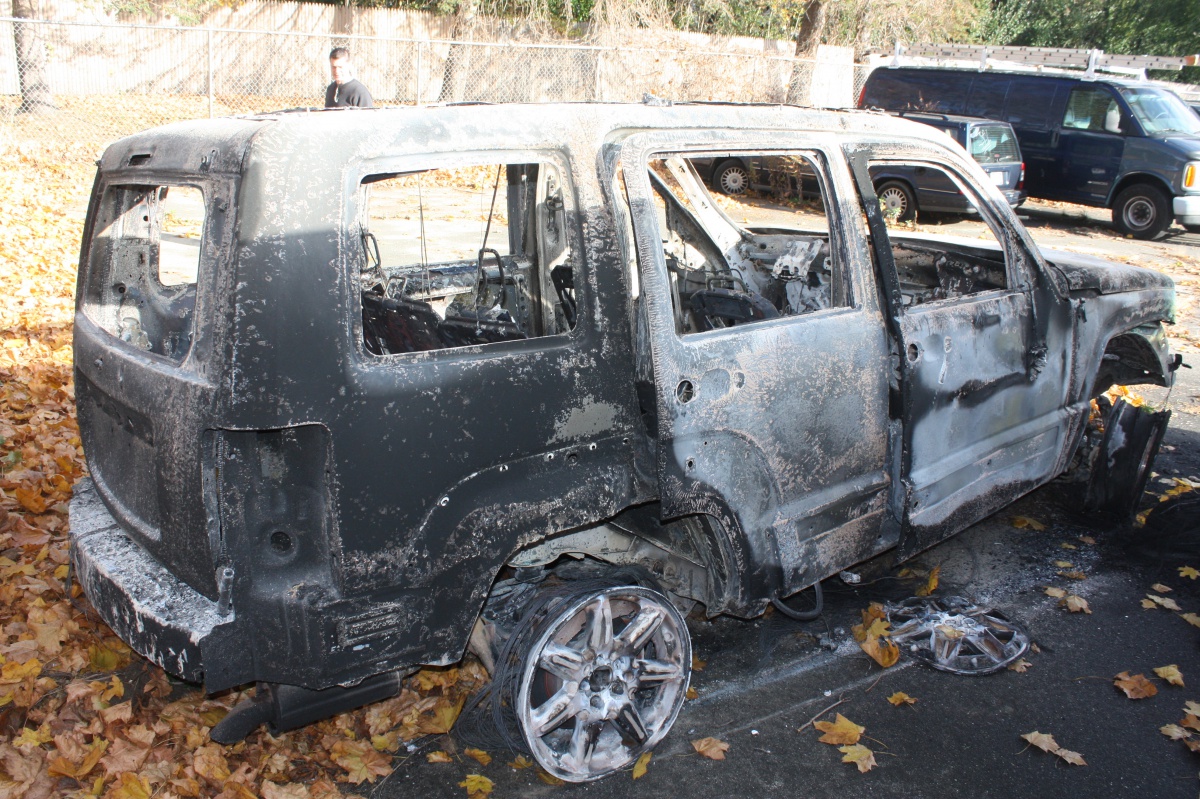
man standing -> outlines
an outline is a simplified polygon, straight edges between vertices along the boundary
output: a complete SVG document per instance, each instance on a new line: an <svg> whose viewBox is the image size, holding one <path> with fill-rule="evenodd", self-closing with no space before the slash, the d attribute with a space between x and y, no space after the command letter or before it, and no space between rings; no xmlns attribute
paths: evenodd
<svg viewBox="0 0 1200 799"><path fill-rule="evenodd" d="M325 96L325 108L350 107L369 108L373 107L373 99L366 87L354 77L354 69L348 49L336 46L329 54L332 81L327 88Z"/></svg>

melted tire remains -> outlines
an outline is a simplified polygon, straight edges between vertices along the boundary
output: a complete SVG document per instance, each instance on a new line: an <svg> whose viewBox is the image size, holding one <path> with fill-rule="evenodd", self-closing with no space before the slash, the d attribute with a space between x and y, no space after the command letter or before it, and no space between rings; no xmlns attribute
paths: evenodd
<svg viewBox="0 0 1200 799"><path fill-rule="evenodd" d="M525 742L537 762L549 773L568 782L592 781L629 765L666 735L682 706L690 677L691 643L684 619L661 592L638 586L621 586L577 593L547 613L522 661L521 677L516 699L517 721Z"/></svg>
<svg viewBox="0 0 1200 799"><path fill-rule="evenodd" d="M888 619L893 628L891 640L915 657L936 669L962 675L983 675L1000 671L1016 660L1028 650L1029 640L1026 633L995 610L978 606L961 597L912 598L886 608Z"/></svg>

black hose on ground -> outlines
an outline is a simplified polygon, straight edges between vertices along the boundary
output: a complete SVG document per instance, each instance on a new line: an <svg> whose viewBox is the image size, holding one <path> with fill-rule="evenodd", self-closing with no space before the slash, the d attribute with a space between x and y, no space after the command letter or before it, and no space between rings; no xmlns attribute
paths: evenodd
<svg viewBox="0 0 1200 799"><path fill-rule="evenodd" d="M777 592L771 599L772 605L781 613L794 620L803 622L817 620L823 611L823 593L821 584L818 580L812 587L814 592L814 604L812 609L804 611L795 610L787 606Z"/></svg>

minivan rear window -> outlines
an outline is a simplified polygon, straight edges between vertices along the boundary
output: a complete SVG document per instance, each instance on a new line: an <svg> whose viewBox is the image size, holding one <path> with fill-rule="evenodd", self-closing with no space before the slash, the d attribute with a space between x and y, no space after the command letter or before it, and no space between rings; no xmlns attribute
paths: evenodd
<svg viewBox="0 0 1200 799"><path fill-rule="evenodd" d="M968 152L978 162L986 164L1001 163L1015 163L1021 161L1020 151L1014 134L1011 128L1005 125L972 125L968 131Z"/></svg>

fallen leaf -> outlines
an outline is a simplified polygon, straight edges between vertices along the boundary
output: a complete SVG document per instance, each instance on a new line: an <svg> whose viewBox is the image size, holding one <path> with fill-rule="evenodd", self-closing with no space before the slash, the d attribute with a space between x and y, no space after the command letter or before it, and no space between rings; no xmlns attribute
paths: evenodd
<svg viewBox="0 0 1200 799"><path fill-rule="evenodd" d="M1189 623L1194 626L1200 627L1200 615L1193 613L1183 613L1179 615Z"/></svg>
<svg viewBox="0 0 1200 799"><path fill-rule="evenodd" d="M509 767L514 769L521 770L532 767L534 764L531 760L524 755L519 755L507 764Z"/></svg>
<svg viewBox="0 0 1200 799"><path fill-rule="evenodd" d="M1157 688L1141 674L1130 675L1127 671L1123 671L1114 677L1114 686L1125 693L1129 699L1142 699L1151 697L1157 694Z"/></svg>
<svg viewBox="0 0 1200 799"><path fill-rule="evenodd" d="M377 751L368 743L343 739L336 742L330 750L330 759L347 771L347 780L356 785L365 781L373 783L376 778L390 774L392 770L390 759Z"/></svg>
<svg viewBox="0 0 1200 799"><path fill-rule="evenodd" d="M929 596L935 592L939 584L940 572L940 565L934 567L930 572L925 583L915 592L917 596Z"/></svg>
<svg viewBox="0 0 1200 799"><path fill-rule="evenodd" d="M1162 667L1154 668L1154 673L1169 684L1183 687L1184 683L1183 676L1175 664Z"/></svg>
<svg viewBox="0 0 1200 799"><path fill-rule="evenodd" d="M648 766L652 756L652 751L646 751L638 758L632 771L632 779L637 780L646 774Z"/></svg>
<svg viewBox="0 0 1200 799"><path fill-rule="evenodd" d="M1194 739L1188 738L1190 739L1184 739L1183 743L1194 753L1200 753L1200 742Z"/></svg>
<svg viewBox="0 0 1200 799"><path fill-rule="evenodd" d="M537 775L538 779L547 785L556 786L566 784L563 780L539 768Z"/></svg>
<svg viewBox="0 0 1200 799"><path fill-rule="evenodd" d="M1166 597L1162 597L1151 594L1147 594L1147 599L1148 598L1160 606L1173 611L1181 611L1181 607L1172 599Z"/></svg>
<svg viewBox="0 0 1200 799"><path fill-rule="evenodd" d="M1074 765L1083 766L1087 765L1083 757L1079 753L1061 748L1054 752L1054 753L1067 763Z"/></svg>
<svg viewBox="0 0 1200 799"><path fill-rule="evenodd" d="M1163 584L1159 583L1156 583L1151 586L1151 589L1159 593L1167 593L1172 592L1173 589Z"/></svg>
<svg viewBox="0 0 1200 799"><path fill-rule="evenodd" d="M1068 579L1077 580L1084 580L1088 577L1086 574L1077 570L1075 571L1063 571L1057 572L1058 576Z"/></svg>
<svg viewBox="0 0 1200 799"><path fill-rule="evenodd" d="M1025 673L1032 665L1032 663L1024 658L1020 658L1015 662L1010 664L1007 668L1018 673Z"/></svg>
<svg viewBox="0 0 1200 799"><path fill-rule="evenodd" d="M446 752L442 750L439 750L427 753L426 757L427 763L449 763L453 762L452 757Z"/></svg>
<svg viewBox="0 0 1200 799"><path fill-rule="evenodd" d="M898 661L900 652L898 646L888 638L887 624L877 619L868 631L866 639L860 643L861 649L883 668L889 668Z"/></svg>
<svg viewBox="0 0 1200 799"><path fill-rule="evenodd" d="M1149 598L1145 598L1140 600L1140 604L1143 609L1147 609L1151 610L1156 609L1160 606Z"/></svg>
<svg viewBox="0 0 1200 799"><path fill-rule="evenodd" d="M148 781L134 773L121 773L106 795L107 799L152 799L151 787Z"/></svg>
<svg viewBox="0 0 1200 799"><path fill-rule="evenodd" d="M1045 752L1054 753L1060 748L1051 734L1045 734L1035 731L1019 736L1030 744Z"/></svg>
<svg viewBox="0 0 1200 799"><path fill-rule="evenodd" d="M692 670L697 672L702 671L706 665L706 661L702 659L695 655L693 655L692 662Z"/></svg>
<svg viewBox="0 0 1200 799"><path fill-rule="evenodd" d="M897 707L904 705L910 705L915 704L917 700L903 692L896 692L888 698L887 701Z"/></svg>
<svg viewBox="0 0 1200 799"><path fill-rule="evenodd" d="M264 781L261 787L261 791L263 799L310 799L310 794L307 786L300 784L278 785L269 781Z"/></svg>
<svg viewBox="0 0 1200 799"><path fill-rule="evenodd" d="M1047 587L1044 591L1045 594L1051 597L1058 598L1064 598L1068 593L1063 589L1055 587Z"/></svg>
<svg viewBox="0 0 1200 799"><path fill-rule="evenodd" d="M481 799L487 796L492 792L494 785L492 781L484 776L476 774L467 774L464 780L457 785L466 789L468 799Z"/></svg>
<svg viewBox="0 0 1200 799"><path fill-rule="evenodd" d="M725 760L725 753L729 748L729 744L712 737L707 737L690 742L696 752L707 758L714 760Z"/></svg>
<svg viewBox="0 0 1200 799"><path fill-rule="evenodd" d="M839 751L843 753L842 763L854 763L862 774L869 771L877 765L873 755L872 750L860 744L854 744L845 746L839 747Z"/></svg>
<svg viewBox="0 0 1200 799"><path fill-rule="evenodd" d="M1200 703L1188 700L1185 704L1184 708L1185 712L1196 716L1200 717Z"/></svg>
<svg viewBox="0 0 1200 799"><path fill-rule="evenodd" d="M1200 577L1200 571L1190 566L1178 567L1178 574L1182 577L1194 580Z"/></svg>
<svg viewBox="0 0 1200 799"><path fill-rule="evenodd" d="M1092 536L1082 535L1077 538L1082 542L1086 544L1093 545L1097 542Z"/></svg>
<svg viewBox="0 0 1200 799"><path fill-rule="evenodd" d="M1064 569L1071 569L1074 565L1070 562L1062 560L1058 560L1053 563L1057 568Z"/></svg>
<svg viewBox="0 0 1200 799"><path fill-rule="evenodd" d="M1190 729L1200 732L1200 717L1190 712L1185 714L1185 718L1180 723L1181 725Z"/></svg>
<svg viewBox="0 0 1200 799"><path fill-rule="evenodd" d="M470 757L480 763L481 765L486 766L491 762L492 758L486 751L476 748L468 748L462 751L466 756Z"/></svg>
<svg viewBox="0 0 1200 799"><path fill-rule="evenodd" d="M1010 524L1015 528L1021 529L1028 528L1037 531L1043 531L1047 529L1046 525L1031 518L1023 516L1012 517Z"/></svg>
<svg viewBox="0 0 1200 799"><path fill-rule="evenodd" d="M1068 550L1078 550L1077 546L1068 542L1060 542L1060 548Z"/></svg>
<svg viewBox="0 0 1200 799"><path fill-rule="evenodd" d="M1083 612L1091 615L1091 611L1086 600L1076 595L1070 595L1059 601L1060 605L1064 607L1070 612Z"/></svg>
<svg viewBox="0 0 1200 799"><path fill-rule="evenodd" d="M1190 737L1191 733L1176 724L1169 724L1159 728L1162 734L1174 740L1184 739Z"/></svg>
<svg viewBox="0 0 1200 799"><path fill-rule="evenodd" d="M858 742L866 727L855 724L838 712L834 722L820 721L813 723L814 728L824 733L818 740L823 743L834 745L854 744Z"/></svg>
<svg viewBox="0 0 1200 799"><path fill-rule="evenodd" d="M685 694L685 698L688 700L694 700L698 698L698 693L694 687L689 686Z"/></svg>

